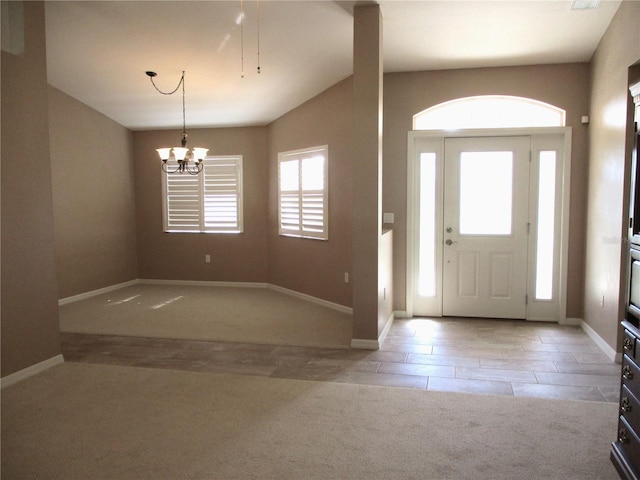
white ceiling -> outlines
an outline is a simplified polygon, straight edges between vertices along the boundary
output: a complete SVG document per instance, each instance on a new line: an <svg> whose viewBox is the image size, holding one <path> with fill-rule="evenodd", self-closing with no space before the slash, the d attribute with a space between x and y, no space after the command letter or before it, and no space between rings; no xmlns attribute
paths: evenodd
<svg viewBox="0 0 640 480"><path fill-rule="evenodd" d="M125 126L134 130L182 127L181 91L167 97L155 91L144 71L157 71L156 84L161 90L172 91L178 84L182 70L186 71L186 103L187 127L210 127L266 124L352 74L353 2L244 0L245 23L241 29L238 22L242 1L46 1L47 55L49 83ZM573 11L568 0L428 1L379 0L383 17L384 71L392 72L588 61L621 2L603 0L596 10ZM258 29L261 73L257 74ZM240 76L244 55L244 79Z"/></svg>

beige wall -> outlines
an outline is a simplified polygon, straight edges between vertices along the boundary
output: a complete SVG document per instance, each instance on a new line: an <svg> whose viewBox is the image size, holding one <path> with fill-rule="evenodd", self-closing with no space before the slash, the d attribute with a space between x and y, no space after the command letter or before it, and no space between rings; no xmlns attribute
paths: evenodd
<svg viewBox="0 0 640 480"><path fill-rule="evenodd" d="M599 45L593 58L591 71L592 83L591 107L588 217L586 235L584 319L610 346L616 347L621 309L620 305L624 300L624 288L619 281L624 272L621 268L621 259L625 257L626 218L628 192L622 189L629 171L630 152L625 149L631 132L629 107L628 74L629 67L640 60L640 2L627 1L622 3ZM605 300L602 308L601 302L604 295Z"/></svg>
<svg viewBox="0 0 640 480"><path fill-rule="evenodd" d="M351 284L344 283L344 272L351 272L352 245L351 241L352 203L351 197L352 185L351 151L352 111L352 80L350 78L339 83L273 122L268 128L269 136L269 211L268 241L269 245L269 282L273 284L346 306L351 306ZM278 236L277 165L277 153L320 145L328 145L329 167L329 240L325 241Z"/></svg>
<svg viewBox="0 0 640 480"><path fill-rule="evenodd" d="M211 155L243 155L244 221L244 234L195 234L163 232L162 205L161 164L155 149L167 145L178 145L181 131L171 130L134 132L135 185L138 265L139 278L155 279L242 282L267 282L267 199L268 177L266 127L248 127L221 129L189 129L189 146L200 146L208 148ZM211 255L211 263L205 264L206 254Z"/></svg>
<svg viewBox="0 0 640 480"><path fill-rule="evenodd" d="M264 281L347 306L352 306L351 284L344 284L344 272L352 272L352 141L351 132L353 92L352 78L348 78L283 116L264 129L190 130L190 144L196 145L196 134L216 153L238 153L235 148L219 151L218 138L225 138L229 131L243 132L248 143L268 144L269 170L257 175L268 179L269 185L255 185L256 196L245 190L245 199L259 199L260 192L269 198L268 223L264 225L268 240L268 250L264 250L263 280L257 280L242 268L233 269L231 264L237 257L232 253L226 264L215 267L204 265L204 253L216 254L211 249L224 248L234 252L246 251L235 236L218 236L212 244L210 235L162 235L159 173L155 171L155 147L166 140L175 143L179 137L179 131L136 132L134 136L137 186L139 275L143 278L244 281ZM589 114L589 64L568 64L502 68L385 74L384 124L383 211L395 213L394 238L394 310L405 310L406 244L406 187L407 133L412 129L412 116L425 108L449 100L470 95L501 94L530 97L559 106L567 111L567 125L573 127L569 271L568 317L582 317L585 207L587 179L587 151L589 127L580 123L581 116ZM279 236L277 210L277 152L325 144L329 146L330 214L328 242ZM190 261L184 265L176 259L167 258L168 248L189 250ZM249 225L254 222L249 211L244 213ZM245 163L245 174L251 174L251 163Z"/></svg>
<svg viewBox="0 0 640 480"><path fill-rule="evenodd" d="M352 170L353 78L346 79L265 127L191 130L190 145L207 145L214 154L242 154L244 158L245 232L239 235L165 234L162 229L160 170L154 149L161 144L178 142L179 131L129 132L46 85L44 8L41 2L25 2L26 53L19 57L2 52L2 376L57 355L60 351L57 315L57 287L53 213L55 207L61 297L135 277L131 244L134 231L130 214L135 198L137 275L141 278L268 282L347 306L352 304L352 284L344 284L344 273L352 270L352 187L358 173ZM623 211L626 131L620 108L627 100L627 67L640 58L640 2L624 2L596 52L592 70L588 64L559 65L385 74L383 211L395 213L394 240L394 272L395 310L404 310L406 254L406 150L412 115L439 102L470 95L503 94L532 97L567 109L567 124L573 127L573 141L568 316L583 317L611 346L615 344L619 306L621 244L607 239L622 237L624 217L610 214ZM277 233L277 152L324 144L330 145L330 240L326 242L279 237ZM111 178L107 169L91 186L98 191L106 180L106 191L94 194L116 196L107 203L91 200L86 209L116 231L94 224L78 237L79 225L73 214L86 218L79 204L92 195L78 185L99 168L85 172L82 164L72 173L67 162L90 162L86 158L101 129L106 130L110 148L118 152L116 159L100 157L100 163L120 166ZM49 119L52 123L51 140L56 201L54 207L49 156ZM133 147L134 189L132 193L127 154ZM592 133L590 168L587 162L588 132ZM580 115L591 114L591 126L581 125ZM589 104L590 73L593 77L593 101ZM604 310L598 307L602 292L607 297ZM93 268L95 276L74 280ZM211 264L204 264L204 254L211 254ZM587 184L590 188L587 227ZM46 111L50 92L51 119ZM72 213L60 213L69 205Z"/></svg>
<svg viewBox="0 0 640 480"><path fill-rule="evenodd" d="M1 376L6 376L60 354L60 340L58 319L54 245L54 236L48 125L44 7L43 2L24 2L24 54L17 56L2 51L1 64L2 113L1 124L1 227L2 233L1 260Z"/></svg>
<svg viewBox="0 0 640 480"><path fill-rule="evenodd" d="M55 88L49 87L50 148L55 226L58 296L62 298L128 281L137 277L135 206L133 171L132 135L129 130Z"/></svg>
<svg viewBox="0 0 640 480"><path fill-rule="evenodd" d="M589 127L581 123L581 116L589 114L589 64L563 64L516 67L439 71L385 74L384 121L384 157L383 212L395 212L394 237L394 290L395 310L405 311L406 286L407 198L407 134L412 128L413 115L425 109L443 102L463 97L479 95L509 95L527 97L552 104L567 111L567 126L572 127L571 208L570 215L567 316L572 317L582 317L585 207L587 178L587 151Z"/></svg>

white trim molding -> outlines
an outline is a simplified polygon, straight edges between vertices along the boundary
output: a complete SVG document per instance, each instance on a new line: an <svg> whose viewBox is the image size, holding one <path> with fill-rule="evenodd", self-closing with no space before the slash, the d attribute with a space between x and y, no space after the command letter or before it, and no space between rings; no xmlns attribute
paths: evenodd
<svg viewBox="0 0 640 480"><path fill-rule="evenodd" d="M379 350L380 346L378 340L362 339L351 339L351 348L357 349L372 350Z"/></svg>
<svg viewBox="0 0 640 480"><path fill-rule="evenodd" d="M635 113L634 118L636 122L640 122L640 81L634 85L632 85L629 89L635 105Z"/></svg>
<svg viewBox="0 0 640 480"><path fill-rule="evenodd" d="M232 282L210 281L184 280L146 279L139 279L137 283L151 285L185 286L198 286L221 287L252 288L267 288L269 284L254 282Z"/></svg>
<svg viewBox="0 0 640 480"><path fill-rule="evenodd" d="M580 320L580 326L587 335L602 351L610 360L619 363L621 360L617 354L616 350L609 345L592 327L582 320Z"/></svg>
<svg viewBox="0 0 640 480"><path fill-rule="evenodd" d="M3 389L44 371L59 364L64 363L64 357L60 354L53 357L6 376L0 379L0 389Z"/></svg>
<svg viewBox="0 0 640 480"><path fill-rule="evenodd" d="M354 313L352 308L315 297L279 286L271 284L267 284L267 287L271 290L275 291L295 297L313 303L335 310L351 315Z"/></svg>
<svg viewBox="0 0 640 480"><path fill-rule="evenodd" d="M63 298L58 300L58 305L60 306L75 302L97 296L102 294L107 293L138 284L141 280L135 279L129 281L94 290L75 295L68 297Z"/></svg>
<svg viewBox="0 0 640 480"><path fill-rule="evenodd" d="M581 326L583 322L584 321L580 318L570 317L566 317L563 321L559 321L558 323L559 325L574 326Z"/></svg>
<svg viewBox="0 0 640 480"><path fill-rule="evenodd" d="M392 313L386 322L384 327L377 340L363 339L351 339L351 348L357 349L372 350L379 350L383 344L387 336L389 331L393 324L395 317L394 313Z"/></svg>
<svg viewBox="0 0 640 480"><path fill-rule="evenodd" d="M378 343L381 347L382 346L388 334L388 333L394 322L395 317L393 311L387 320L383 329L378 338Z"/></svg>
<svg viewBox="0 0 640 480"><path fill-rule="evenodd" d="M250 282L232 282L210 281L180 280L148 279L137 279L68 297L58 300L58 305L60 306L79 301L107 293L138 284L149 285L199 286L220 287L251 288L265 288L288 295L344 313L352 315L353 311L352 308L282 287L268 283Z"/></svg>

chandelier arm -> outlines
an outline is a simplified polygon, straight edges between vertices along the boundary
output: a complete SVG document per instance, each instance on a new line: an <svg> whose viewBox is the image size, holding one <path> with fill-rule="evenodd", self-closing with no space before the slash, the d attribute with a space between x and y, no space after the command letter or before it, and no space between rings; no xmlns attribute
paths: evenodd
<svg viewBox="0 0 640 480"><path fill-rule="evenodd" d="M181 161L173 170L169 168L167 163L166 162L162 163L161 167L164 172L168 174L172 174L181 173L187 170L190 174L191 173L186 166L186 162ZM197 172L193 174L196 174L200 172Z"/></svg>
<svg viewBox="0 0 640 480"><path fill-rule="evenodd" d="M197 175L203 170L203 166L201 162L200 162L198 163L197 163L193 166L189 166L189 164L183 165L182 171L188 173L192 175Z"/></svg>
<svg viewBox="0 0 640 480"><path fill-rule="evenodd" d="M198 163L193 167L186 166L185 169L189 174L193 175L197 175L203 170L203 166L201 162L199 163Z"/></svg>

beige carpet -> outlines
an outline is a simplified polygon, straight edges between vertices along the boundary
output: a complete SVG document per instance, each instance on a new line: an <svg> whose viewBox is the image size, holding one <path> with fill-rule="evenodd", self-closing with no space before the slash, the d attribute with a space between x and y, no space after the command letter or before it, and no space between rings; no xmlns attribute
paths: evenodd
<svg viewBox="0 0 640 480"><path fill-rule="evenodd" d="M392 388L98 365L64 364L2 390L2 479L85 479L152 480L225 479L349 479L512 480L516 479L603 480L618 478L609 460L610 441L616 436L616 404L457 394Z"/></svg>
<svg viewBox="0 0 640 480"><path fill-rule="evenodd" d="M352 334L352 319L351 315L289 295L263 288L146 285L140 284L59 307L61 332L135 336L248 343L340 348L349 348Z"/></svg>

